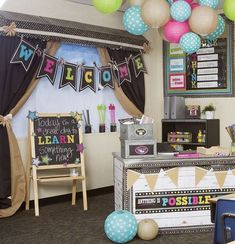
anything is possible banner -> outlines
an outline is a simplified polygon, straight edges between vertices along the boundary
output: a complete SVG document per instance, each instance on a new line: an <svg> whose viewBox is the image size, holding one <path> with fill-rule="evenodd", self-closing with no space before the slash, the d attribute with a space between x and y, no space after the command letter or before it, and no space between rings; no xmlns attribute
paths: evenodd
<svg viewBox="0 0 235 244"><path fill-rule="evenodd" d="M62 88L68 85L72 87L76 92L78 87L77 82L78 72L81 72L80 78L79 91L80 92L89 87L93 92L96 92L96 68L99 72L99 83L98 88L101 89L108 87L114 89L114 80L116 79L120 87L125 81L132 82L129 67L130 60L132 62L136 78L141 72L147 73L143 58L142 53L137 54L136 56L132 56L119 63L115 61L107 65L99 67L95 64L94 67L88 66L75 64L66 62L56 57L51 56L43 52L43 56L36 77L41 78L46 77L54 86L56 75L58 70L58 66L62 64L62 69L59 88ZM34 46L27 41L22 38L10 62L12 64L16 63L20 63L24 68L26 72L28 71L35 55L41 53L39 48Z"/></svg>

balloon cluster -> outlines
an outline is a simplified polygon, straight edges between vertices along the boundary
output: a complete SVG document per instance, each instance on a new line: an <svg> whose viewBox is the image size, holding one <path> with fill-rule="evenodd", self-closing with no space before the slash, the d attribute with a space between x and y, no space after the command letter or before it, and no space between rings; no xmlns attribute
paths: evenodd
<svg viewBox="0 0 235 244"><path fill-rule="evenodd" d="M217 14L215 10L219 4L219 0L144 0L129 0L130 7L125 12L123 18L123 24L125 29L132 34L137 35L142 35L150 28L158 28L160 34L162 35L163 39L171 43L179 43L181 48L187 53L191 54L197 51L201 45L201 37L212 41L219 37L224 32L225 24L224 18ZM235 0L231 1L235 3Z"/></svg>

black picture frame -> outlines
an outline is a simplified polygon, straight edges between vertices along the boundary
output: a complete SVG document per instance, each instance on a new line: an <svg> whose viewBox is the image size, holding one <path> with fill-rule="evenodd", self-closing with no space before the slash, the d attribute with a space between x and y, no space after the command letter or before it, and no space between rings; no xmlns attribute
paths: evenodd
<svg viewBox="0 0 235 244"><path fill-rule="evenodd" d="M227 97L235 96L234 65L234 22L229 20L224 15L220 15L224 18L226 24L224 34L213 42L202 39L201 50L202 54L200 52L188 55L184 53L178 44L174 44L163 41L163 52L164 96L202 97ZM200 64L203 65L209 65L202 68L197 66L196 76L195 75L195 69L193 70L191 65L192 61L196 56L197 65L199 64L198 57L200 57L203 61L203 57L213 55L218 58L214 62L214 66L210 67L214 60L206 60L207 64ZM211 53L206 53L205 50L211 47ZM215 75L213 75L207 72L211 68ZM213 80L207 80L203 81L203 79L213 79L217 77L217 79ZM197 74L200 69L200 75ZM206 75L202 74L207 71Z"/></svg>

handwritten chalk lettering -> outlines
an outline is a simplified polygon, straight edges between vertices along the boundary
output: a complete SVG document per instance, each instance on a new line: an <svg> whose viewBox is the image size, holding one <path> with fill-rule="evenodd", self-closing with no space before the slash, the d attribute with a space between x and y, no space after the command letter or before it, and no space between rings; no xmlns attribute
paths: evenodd
<svg viewBox="0 0 235 244"><path fill-rule="evenodd" d="M52 128L41 128L40 132L38 130L39 134L41 132L43 136L44 135L45 136L49 134L50 135L54 135L58 134L60 128L58 127L54 127Z"/></svg>
<svg viewBox="0 0 235 244"><path fill-rule="evenodd" d="M59 127L60 125L59 119L55 119L47 118L46 119L42 118L38 118L38 126L41 127L50 127L54 126L55 127Z"/></svg>
<svg viewBox="0 0 235 244"><path fill-rule="evenodd" d="M81 143L79 133L80 135L80 131L77 126L77 122L75 118L71 116L52 116L48 115L47 117L40 117L34 121L34 131L36 135L34 136L35 154L36 157L42 157L46 155L51 159L49 164L53 164L74 163L78 159L80 159L80 154L77 150L77 144Z"/></svg>
<svg viewBox="0 0 235 244"><path fill-rule="evenodd" d="M65 127L65 125L69 125L69 121L67 119L63 119L61 122L63 126L64 125Z"/></svg>
<svg viewBox="0 0 235 244"><path fill-rule="evenodd" d="M68 158L71 158L73 154L74 150L73 148L69 147L62 147L59 145L55 145L57 146L41 146L39 149L40 156L41 155L47 155L45 154L53 155L53 156L58 154L62 154L67 155Z"/></svg>
<svg viewBox="0 0 235 244"><path fill-rule="evenodd" d="M74 137L74 135L61 135L57 136L56 135L52 136L38 136L37 139L38 140L37 143L39 145L44 145L44 144L48 145L53 144L70 144L75 142Z"/></svg>

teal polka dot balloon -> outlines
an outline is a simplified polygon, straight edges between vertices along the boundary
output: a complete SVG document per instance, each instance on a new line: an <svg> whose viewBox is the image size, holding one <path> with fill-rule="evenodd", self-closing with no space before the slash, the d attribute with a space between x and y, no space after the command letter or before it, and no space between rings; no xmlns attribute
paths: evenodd
<svg viewBox="0 0 235 244"><path fill-rule="evenodd" d="M186 54L191 54L195 52L200 48L201 44L201 40L199 36L199 35L196 34L192 32L189 32L185 34L180 38L180 46L184 52L188 53Z"/></svg>
<svg viewBox="0 0 235 244"><path fill-rule="evenodd" d="M123 23L125 30L126 30L130 33L136 35L141 35L146 32L149 28L149 26L144 23L141 17L141 7L139 6L135 6L128 8L125 12L123 18Z"/></svg>
<svg viewBox="0 0 235 244"><path fill-rule="evenodd" d="M199 0L198 3L203 6L208 6L214 9L216 9L218 7L219 1L220 0Z"/></svg>
<svg viewBox="0 0 235 244"><path fill-rule="evenodd" d="M106 219L104 225L104 229L107 236L110 240L116 243L125 243L130 241L134 238L137 233L137 222L135 216L131 213L127 211L123 210L120 210L112 212Z"/></svg>
<svg viewBox="0 0 235 244"><path fill-rule="evenodd" d="M177 21L182 22L186 21L189 18L191 14L191 7L187 2L183 1L176 1L171 5L170 12L172 18Z"/></svg>
<svg viewBox="0 0 235 244"><path fill-rule="evenodd" d="M174 0L167 0L170 5L172 5L174 2Z"/></svg>
<svg viewBox="0 0 235 244"><path fill-rule="evenodd" d="M213 40L217 39L218 37L222 35L225 29L225 22L224 18L220 15L218 15L218 22L216 30L207 36L205 38L212 41Z"/></svg>

